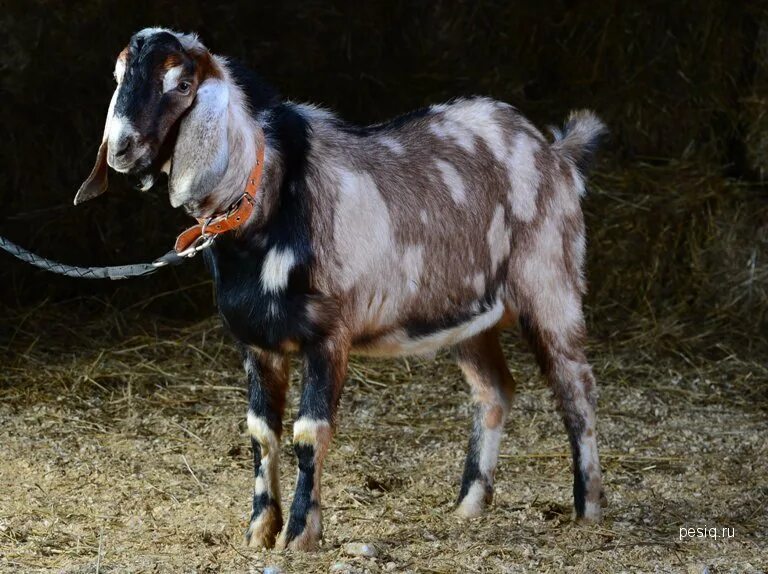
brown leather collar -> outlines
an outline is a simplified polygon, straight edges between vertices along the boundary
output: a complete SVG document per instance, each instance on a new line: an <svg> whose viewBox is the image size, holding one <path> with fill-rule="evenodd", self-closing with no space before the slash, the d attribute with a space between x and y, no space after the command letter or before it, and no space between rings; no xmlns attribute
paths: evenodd
<svg viewBox="0 0 768 574"><path fill-rule="evenodd" d="M236 229L242 225L251 217L255 204L255 197L262 179L265 150L266 145L262 144L259 148L256 162L248 178L244 193L229 208L225 213L198 220L199 224L189 228L177 237L174 248L177 254L191 254L195 252L194 248L219 235Z"/></svg>

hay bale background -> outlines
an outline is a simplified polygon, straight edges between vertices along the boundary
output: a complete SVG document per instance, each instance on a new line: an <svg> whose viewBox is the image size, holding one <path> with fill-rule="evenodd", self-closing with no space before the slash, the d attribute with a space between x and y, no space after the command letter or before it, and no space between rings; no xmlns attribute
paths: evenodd
<svg viewBox="0 0 768 574"><path fill-rule="evenodd" d="M326 104L353 121L369 122L461 94L484 93L513 103L541 125L560 122L570 108L588 106L598 111L610 125L613 136L594 177L594 191L586 203L591 237L589 303L594 324L604 334L653 326L665 334L694 340L704 329L708 342L719 340L723 328L741 341L765 327L765 188L746 185L763 167L766 73L764 56L766 9L762 4L711 0L635 4L594 0L578 2L335 2L170 2L135 3L92 0L64 7L55 1L8 1L0 15L0 153L1 232L45 254L81 264L139 261L163 252L187 220L170 209L163 189L141 196L115 174L111 194L76 210L70 207L72 195L90 168L112 85L113 58L134 31L155 23L198 32L213 51L243 59L291 98ZM181 319L212 312L209 287L188 288L207 279L199 264L131 283L88 283L51 276L4 258L0 295L15 308L85 295L106 298L116 306L143 305L146 311ZM186 296L157 298L157 294L181 288Z"/></svg>

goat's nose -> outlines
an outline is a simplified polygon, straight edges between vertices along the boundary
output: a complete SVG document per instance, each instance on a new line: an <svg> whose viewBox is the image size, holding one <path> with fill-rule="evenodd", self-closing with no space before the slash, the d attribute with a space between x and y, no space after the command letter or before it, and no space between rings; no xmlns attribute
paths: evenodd
<svg viewBox="0 0 768 574"><path fill-rule="evenodd" d="M116 142L114 146L113 153L114 157L120 157L126 155L131 148L132 140L130 137L122 137Z"/></svg>

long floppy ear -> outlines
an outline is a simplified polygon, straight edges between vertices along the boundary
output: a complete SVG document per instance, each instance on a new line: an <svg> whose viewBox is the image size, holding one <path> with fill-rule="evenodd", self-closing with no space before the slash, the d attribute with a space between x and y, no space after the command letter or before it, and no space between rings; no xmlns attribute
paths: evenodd
<svg viewBox="0 0 768 574"><path fill-rule="evenodd" d="M113 116L115 104L117 97L118 89L116 89L111 99L107 115L102 141L98 150L95 164L87 179L83 182L76 195L73 203L77 205L100 195L105 192L108 186L108 173L107 154L108 146L107 142L111 120Z"/></svg>
<svg viewBox="0 0 768 574"><path fill-rule="evenodd" d="M169 180L170 202L173 207L178 207L193 197L204 198L214 189L226 171L229 159L229 152L227 135L229 91L225 82L214 77L202 82L197 92L194 104L181 121L173 155Z"/></svg>

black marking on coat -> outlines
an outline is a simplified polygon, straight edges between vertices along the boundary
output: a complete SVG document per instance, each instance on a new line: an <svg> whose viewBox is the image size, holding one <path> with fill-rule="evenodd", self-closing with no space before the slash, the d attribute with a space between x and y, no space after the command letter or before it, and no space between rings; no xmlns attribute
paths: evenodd
<svg viewBox="0 0 768 574"><path fill-rule="evenodd" d="M347 123L341 120L337 120L336 127L344 132L355 135L364 137L378 134L389 131L395 131L413 122L428 116L432 114L432 109L427 106L400 115L387 121L366 126L358 126Z"/></svg>
<svg viewBox="0 0 768 574"><path fill-rule="evenodd" d="M254 360L251 362L252 366L252 370L249 376L249 410L255 415L264 419L271 430L279 437L282 430L282 419L279 411L273 403L270 391L263 383L262 378L262 374L258 362Z"/></svg>
<svg viewBox="0 0 768 574"><path fill-rule="evenodd" d="M450 314L445 314L436 319L415 319L405 322L404 327L409 338L414 339L427 337L446 330L460 326L469 322L492 309L495 301L494 290L488 288L484 295L477 303L476 308L472 310L468 309Z"/></svg>
<svg viewBox="0 0 768 574"><path fill-rule="evenodd" d="M305 417L312 420L331 421L336 399L336 390L333 378L331 360L323 350L307 349L304 365L303 388L298 416L300 418Z"/></svg>
<svg viewBox="0 0 768 574"><path fill-rule="evenodd" d="M265 132L268 142L281 154L284 164L284 174L274 215L257 231L265 239L261 242L253 241L253 233L239 236L232 234L221 236L208 252L207 259L214 279L219 310L225 324L235 338L242 343L269 350L279 350L286 341L294 341L301 344L317 336L307 314L307 304L315 294L311 292L309 271L314 258L311 247L309 194L305 182L306 161L310 143L310 129L305 119L289 104L281 104L271 110ZM294 266L289 274L287 287L277 293L266 293L261 286L261 272L267 255L272 248L290 249L294 256Z"/></svg>
<svg viewBox="0 0 768 574"><path fill-rule="evenodd" d="M252 437L251 442L253 458L254 472L257 477L261 472L262 452L260 443L256 439Z"/></svg>
<svg viewBox="0 0 768 574"><path fill-rule="evenodd" d="M522 334L529 344L542 373L546 376L550 373L552 366L551 358L546 345L537 326L532 320L528 313L521 313L518 319Z"/></svg>
<svg viewBox="0 0 768 574"><path fill-rule="evenodd" d="M458 504L464 499L473 483L478 480L483 479L479 467L479 447L482 431L480 418L479 407L476 407L473 422L473 430L469 439L468 450L465 462L460 491L458 498Z"/></svg>
<svg viewBox="0 0 768 574"><path fill-rule="evenodd" d="M296 444L294 448L298 461L299 472L287 530L287 541L293 540L303 532L306 527L307 514L318 504L312 500L312 491L314 487L314 449L311 445L301 444Z"/></svg>
<svg viewBox="0 0 768 574"><path fill-rule="evenodd" d="M262 110L278 106L280 102L280 96L278 91L258 74L254 72L237 59L231 58L227 58L227 67L233 80L243 91L246 96L250 108L252 112L258 112Z"/></svg>
<svg viewBox="0 0 768 574"><path fill-rule="evenodd" d="M251 521L255 520L270 504L272 500L269 495L265 492L253 495L252 508L252 512Z"/></svg>
<svg viewBox="0 0 768 574"><path fill-rule="evenodd" d="M583 517L585 511L586 489L586 485L588 478L581 468L581 459L579 447L578 438L571 438L571 444L573 460L573 473L574 477L573 486L574 505L577 517ZM572 429L568 429L570 435Z"/></svg>

